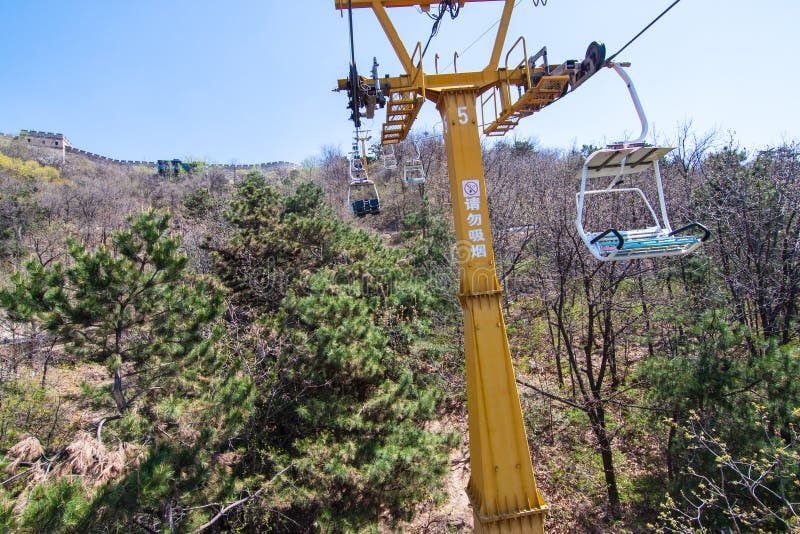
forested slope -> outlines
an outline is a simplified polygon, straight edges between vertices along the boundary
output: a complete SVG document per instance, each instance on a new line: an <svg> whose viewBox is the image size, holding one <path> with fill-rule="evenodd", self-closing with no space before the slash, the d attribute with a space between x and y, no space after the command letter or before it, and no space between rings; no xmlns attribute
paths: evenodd
<svg viewBox="0 0 800 534"><path fill-rule="evenodd" d="M446 504L462 489L445 486L449 471L463 469L453 452L465 450L465 396L450 205L441 137L418 136L428 181L413 188L375 159L369 168L383 196L381 215L353 222L346 212L347 160L333 147L289 174L238 176L234 183L203 169L166 180L145 169L126 169L70 157L64 163L35 154L7 139L0 146L0 227L2 334L0 373L0 449L1 453L0 521L9 532L342 532L380 530L443 532L469 530L469 521ZM797 350L800 255L798 146L791 144L751 153L684 128L676 139L679 149L661 166L674 227L695 219L712 229L713 238L692 257L600 263L590 257L574 228L576 175L589 148L555 152L523 140L487 148L484 154L497 264L537 480L550 509L547 526L553 532L732 530L790 531L798 526L800 491L796 425L800 414L800 369ZM595 206L600 218L630 207L610 204Z"/></svg>

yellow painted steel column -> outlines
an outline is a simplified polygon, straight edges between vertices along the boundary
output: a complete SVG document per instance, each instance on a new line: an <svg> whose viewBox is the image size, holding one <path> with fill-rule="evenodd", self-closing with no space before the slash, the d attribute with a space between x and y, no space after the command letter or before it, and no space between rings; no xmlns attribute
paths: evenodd
<svg viewBox="0 0 800 534"><path fill-rule="evenodd" d="M495 268L476 108L477 89L442 91L437 104L443 121L460 272L459 296L464 316L471 475L467 490L473 509L475 533L542 533L546 505L537 489L525 431L501 306L501 291Z"/></svg>

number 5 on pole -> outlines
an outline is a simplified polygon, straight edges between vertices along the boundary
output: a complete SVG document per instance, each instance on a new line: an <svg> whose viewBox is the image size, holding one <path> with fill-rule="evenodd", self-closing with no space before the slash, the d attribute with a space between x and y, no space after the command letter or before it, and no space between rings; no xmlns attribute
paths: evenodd
<svg viewBox="0 0 800 534"><path fill-rule="evenodd" d="M459 106L457 109L458 117L460 125L461 124L465 124L468 122L469 118L467 112L467 107L465 106Z"/></svg>

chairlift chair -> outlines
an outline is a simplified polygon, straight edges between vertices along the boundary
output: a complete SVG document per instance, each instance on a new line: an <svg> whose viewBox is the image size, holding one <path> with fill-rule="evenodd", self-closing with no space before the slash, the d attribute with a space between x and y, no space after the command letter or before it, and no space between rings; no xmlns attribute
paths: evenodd
<svg viewBox="0 0 800 534"><path fill-rule="evenodd" d="M416 142L412 142L415 152L415 154L403 162L403 179L406 184L420 184L425 182L425 175L423 165L421 159L421 155L418 144Z"/></svg>
<svg viewBox="0 0 800 534"><path fill-rule="evenodd" d="M641 135L635 140L616 143L592 153L586 160L580 173L580 190L576 195L577 213L576 224L579 234L593 256L602 261L621 260L684 255L692 252L711 236L709 230L698 222L692 222L675 230L670 225L658 162L675 148L669 147L645 146L644 141L648 128L647 120L629 76L618 64L612 63L612 67L626 82L642 125ZM586 199L590 197L600 198L627 195L641 200L652 225L636 228L620 228L616 227L587 229L584 224ZM638 187L618 187L622 182L622 177L645 172L652 173L658 198L658 213L653 207L644 192ZM612 178L603 189L587 189L588 180Z"/></svg>
<svg viewBox="0 0 800 534"><path fill-rule="evenodd" d="M384 168L388 170L395 169L397 166L397 161L393 144L389 144L381 146L381 156Z"/></svg>
<svg viewBox="0 0 800 534"><path fill-rule="evenodd" d="M380 212L380 200L376 185L369 177L363 160L359 152L356 150L350 154L350 162L349 169L350 181L347 192L347 202L350 212L355 216L360 218L369 214L376 215Z"/></svg>
<svg viewBox="0 0 800 534"><path fill-rule="evenodd" d="M364 163L364 159L361 157L360 153L357 149L349 154L349 173L351 181L362 181L368 179L367 169Z"/></svg>

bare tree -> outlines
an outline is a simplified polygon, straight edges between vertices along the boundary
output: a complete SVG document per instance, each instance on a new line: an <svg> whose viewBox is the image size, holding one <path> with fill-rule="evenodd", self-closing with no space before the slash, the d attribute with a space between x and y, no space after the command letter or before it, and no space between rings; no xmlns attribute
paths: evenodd
<svg viewBox="0 0 800 534"><path fill-rule="evenodd" d="M574 197L575 175L581 164L576 155L560 162L540 191L534 222L538 238L530 242L531 257L536 258L534 275L536 296L544 307L550 330L551 348L556 356L559 384L564 387L566 373L572 388L557 393L549 392L527 383L523 384L541 394L584 412L588 418L602 462L611 517L620 517L621 504L612 450L613 435L607 427L607 408L622 380L617 359L617 346L630 328L640 323L640 310L636 305L637 294L629 294L626 282L641 274L648 265L638 262L598 262L589 255L574 225Z"/></svg>
<svg viewBox="0 0 800 534"><path fill-rule="evenodd" d="M745 152L728 148L708 158L703 166L708 188L707 212L716 235L709 247L717 260L735 309L737 319L763 338L777 337L784 345L791 339L798 314L798 295L800 291L800 146L785 145L761 152L749 161Z"/></svg>

